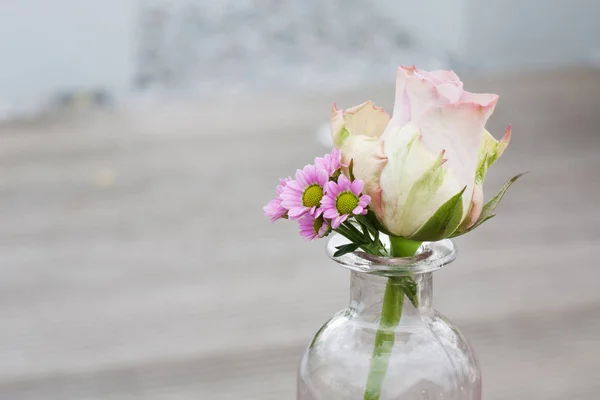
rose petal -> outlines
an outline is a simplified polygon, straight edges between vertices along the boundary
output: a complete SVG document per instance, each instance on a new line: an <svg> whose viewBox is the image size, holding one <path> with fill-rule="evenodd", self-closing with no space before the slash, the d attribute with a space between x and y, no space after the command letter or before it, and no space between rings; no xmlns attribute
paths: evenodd
<svg viewBox="0 0 600 400"><path fill-rule="evenodd" d="M347 129L350 135L363 135L371 137L379 137L383 132L390 120L390 118L383 108L375 106L375 105L372 101L368 101L359 105L346 110L343 115L346 129Z"/></svg>
<svg viewBox="0 0 600 400"><path fill-rule="evenodd" d="M410 104L410 121L417 121L431 109L446 105L458 99L462 93L460 88L458 93L453 93L449 87L443 86L442 90L445 94L440 93L433 81L417 76L412 76L407 79L406 86L406 91Z"/></svg>
<svg viewBox="0 0 600 400"><path fill-rule="evenodd" d="M396 83L395 100L393 112L389 127L400 127L409 122L411 113L410 101L406 92L406 88L409 77L413 76L416 69L415 67L407 67L403 66L397 69Z"/></svg>
<svg viewBox="0 0 600 400"><path fill-rule="evenodd" d="M439 94L447 99L449 103L455 103L459 101L463 92L462 85L458 86L452 83L444 83L436 86L436 88Z"/></svg>
<svg viewBox="0 0 600 400"><path fill-rule="evenodd" d="M338 147L341 145L342 137L342 132L344 128L344 123L343 112L337 108L335 102L332 107L331 114L331 134L334 146Z"/></svg>
<svg viewBox="0 0 600 400"><path fill-rule="evenodd" d="M383 142L374 138L363 136L350 136L342 148L342 160L343 164L348 165L353 159L353 173L356 179L363 181L363 192L371 196L373 200L371 206L376 213L380 213L381 209L381 201L379 178L387 160L383 152ZM344 173L349 174L348 168L344 168Z"/></svg>
<svg viewBox="0 0 600 400"><path fill-rule="evenodd" d="M461 103L470 103L479 105L486 108L491 107L489 106L495 107L498 98L498 94L478 93L474 93L463 91L460 100Z"/></svg>
<svg viewBox="0 0 600 400"><path fill-rule="evenodd" d="M463 216L466 216L470 206L473 193L478 162L478 154L485 125L495 106L497 95L494 100L483 106L477 103L468 103L452 105L432 109L417 121L423 138L423 145L436 154L445 150L446 166L453 171L460 185L459 191L466 186L463 196Z"/></svg>
<svg viewBox="0 0 600 400"><path fill-rule="evenodd" d="M384 144L384 150L388 161L381 173L380 184L382 189L381 212L377 217L393 235L408 237L417 232L420 227L434 214L439 207L462 189L459 185L452 172L442 167L443 161L441 154L435 155L423 145L419 132L415 124L409 123L397 133L387 138Z"/></svg>

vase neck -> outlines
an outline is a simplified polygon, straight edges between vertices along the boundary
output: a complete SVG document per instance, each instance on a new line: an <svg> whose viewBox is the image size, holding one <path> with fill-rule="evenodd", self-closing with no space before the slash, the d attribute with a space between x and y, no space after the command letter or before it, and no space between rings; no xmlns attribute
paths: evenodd
<svg viewBox="0 0 600 400"><path fill-rule="evenodd" d="M390 278L386 277L353 271L351 275L350 302L350 308L358 315L369 317L379 317L381 313L381 308L386 287ZM432 306L433 286L433 277L432 273L424 273L422 274L414 275L413 278L417 286L417 291L418 307L415 308L411 301L407 298L404 299L403 308L403 314L411 314L426 313L430 311ZM390 284L400 284L395 281L396 278L391 278Z"/></svg>

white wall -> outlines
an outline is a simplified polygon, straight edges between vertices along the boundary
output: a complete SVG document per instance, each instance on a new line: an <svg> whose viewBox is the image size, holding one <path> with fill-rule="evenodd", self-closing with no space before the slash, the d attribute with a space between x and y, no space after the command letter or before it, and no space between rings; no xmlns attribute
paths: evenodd
<svg viewBox="0 0 600 400"><path fill-rule="evenodd" d="M600 62L600 0L459 0L447 1L425 0L409 6L418 8L399 18L410 27L412 32L424 41L424 47L447 53L444 55L450 60L453 68L485 70L522 67L551 66L575 63L592 63L596 64Z"/></svg>
<svg viewBox="0 0 600 400"><path fill-rule="evenodd" d="M137 0L2 0L0 6L0 102L11 107L28 107L59 90L75 88L86 89L100 87L119 93L129 88L133 71Z"/></svg>
<svg viewBox="0 0 600 400"><path fill-rule="evenodd" d="M267 0L238 1L222 0L0 0L0 119L3 108L27 108L63 90L104 88L118 95L130 90L134 73L138 23L138 5L155 3L161 6L194 3L202 10L212 5L224 12L245 3L244 13L234 12L230 24L218 24L219 17L206 15L201 25L207 29L179 52L192 58L199 55L198 79L230 82L227 71L236 79L265 82L275 76L287 81L292 67L302 61L307 63L306 70L314 73L309 82L320 82L317 77L337 68L321 53L323 38L312 15L320 16L320 2L301 0L286 0L277 7ZM339 37L332 34L339 48L351 53L364 70L350 70L343 80L386 74L373 70L373 65L392 70L384 61L410 63L421 54L435 58L455 69L492 69L600 61L600 0L422 0L417 2L404 0L353 2L353 7L345 6L337 21L316 21L322 24L335 22L343 28ZM246 34L259 45L268 43L262 35L274 31L298 35L279 49L267 48L260 58L243 42L232 33ZM363 15L388 15L387 21L400 32L408 32L412 38L412 53L402 54L403 49L393 44L394 29L373 26L377 21L358 18ZM353 42L358 30L374 43L362 43L362 54ZM278 15L273 10L288 10L281 5L292 5L293 15ZM309 12L310 27L301 24L303 10ZM216 49L226 54L216 61L209 57ZM300 59L278 58L288 53ZM262 68L262 59L274 68ZM367 12L376 7L380 14ZM242 61L250 65L240 70ZM278 60L287 65L275 65ZM331 59L342 58L334 54ZM268 71L261 75L255 71Z"/></svg>
<svg viewBox="0 0 600 400"><path fill-rule="evenodd" d="M468 59L468 66L484 68L527 67L576 63L600 62L600 0L469 0L469 30L464 49Z"/></svg>
<svg viewBox="0 0 600 400"><path fill-rule="evenodd" d="M423 0L417 1L398 0L385 2L390 11L391 18L396 19L398 27L409 34L413 40L415 45L422 49L424 53L434 55L442 59L461 53L463 48L466 31L466 25L468 18L468 0Z"/></svg>

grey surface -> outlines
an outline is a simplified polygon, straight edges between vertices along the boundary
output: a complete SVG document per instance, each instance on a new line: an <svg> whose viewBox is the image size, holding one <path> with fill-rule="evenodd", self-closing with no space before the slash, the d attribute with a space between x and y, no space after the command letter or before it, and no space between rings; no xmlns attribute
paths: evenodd
<svg viewBox="0 0 600 400"><path fill-rule="evenodd" d="M219 100L212 104L176 103L53 118L22 126L0 128L0 399L293 399L296 363L312 334L331 314L346 305L349 273L325 258L324 243L303 244L292 223L269 224L260 208L273 194L277 179L326 151L315 142L314 130L326 120L332 100L348 107L370 97L390 109L394 88L373 86L342 93L297 93ZM513 142L499 163L492 169L485 188L488 196L517 172L530 171L507 195L496 218L458 242L459 260L436 274L435 306L464 328L478 352L483 369L485 399L598 399L597 373L600 356L600 298L597 250L600 237L598 204L600 71L565 70L467 80L467 89L499 92L502 98L488 128L498 137L509 122L513 124Z"/></svg>

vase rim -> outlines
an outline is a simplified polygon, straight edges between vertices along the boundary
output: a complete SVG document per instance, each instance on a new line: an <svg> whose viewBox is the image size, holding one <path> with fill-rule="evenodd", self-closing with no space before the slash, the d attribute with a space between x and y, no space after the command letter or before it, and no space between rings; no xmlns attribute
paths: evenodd
<svg viewBox="0 0 600 400"><path fill-rule="evenodd" d="M351 270L364 273L387 276L401 276L421 274L432 272L441 268L445 265L451 263L456 258L457 250L453 242L449 238L434 242L423 242L414 257L389 257L372 255L361 250L359 250L339 256L334 256L338 246L350 243L348 239L339 234L334 234L328 242L326 246L326 251L329 257L336 262ZM380 238L389 249L389 239L384 235Z"/></svg>

